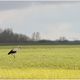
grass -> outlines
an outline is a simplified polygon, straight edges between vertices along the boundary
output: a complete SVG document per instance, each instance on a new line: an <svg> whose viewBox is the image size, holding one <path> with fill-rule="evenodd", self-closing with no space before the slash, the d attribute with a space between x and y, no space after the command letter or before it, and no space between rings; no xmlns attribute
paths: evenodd
<svg viewBox="0 0 80 80"><path fill-rule="evenodd" d="M11 70L7 69L8 70L4 69L1 69L0 72L1 76L0 74L0 78L4 78L3 79L5 78L14 79L12 78L17 79L21 78L22 80L22 78L24 79L28 78L26 79L57 79L55 78L62 79L67 79L65 78L69 79L73 79L74 77L74 79L78 78L76 79L80 78L80 70L72 70L58 69L51 69L43 68L45 69L41 68L28 68L24 69L9 69Z"/></svg>
<svg viewBox="0 0 80 80"><path fill-rule="evenodd" d="M34 79L36 78L41 79L39 78L46 79L44 78L48 79L52 78L50 79L56 78L60 79L64 78L64 79L68 78L72 79L71 78L77 79L75 78L80 78L80 45L31 45L33 46L27 45L29 46L22 46L20 50L17 54L15 60L10 54L10 56L6 54L11 50L9 49L11 49L17 46L0 46L0 78L25 78Z"/></svg>

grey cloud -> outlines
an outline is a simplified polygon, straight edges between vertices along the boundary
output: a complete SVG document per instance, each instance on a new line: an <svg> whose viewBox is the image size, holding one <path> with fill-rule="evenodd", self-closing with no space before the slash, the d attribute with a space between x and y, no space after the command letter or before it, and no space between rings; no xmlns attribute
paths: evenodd
<svg viewBox="0 0 80 80"><path fill-rule="evenodd" d="M79 3L79 1L0 1L0 11L5 10L18 9L19 9L32 6L33 4L36 5L40 5L53 4L53 5L56 4L56 5L59 4L68 4L75 3Z"/></svg>
<svg viewBox="0 0 80 80"><path fill-rule="evenodd" d="M18 9L26 7L29 7L32 3L33 2L25 1L0 1L0 10L5 10Z"/></svg>

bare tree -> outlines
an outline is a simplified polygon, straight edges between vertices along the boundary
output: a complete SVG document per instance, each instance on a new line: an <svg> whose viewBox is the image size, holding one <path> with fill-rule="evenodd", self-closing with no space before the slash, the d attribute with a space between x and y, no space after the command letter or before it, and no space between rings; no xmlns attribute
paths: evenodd
<svg viewBox="0 0 80 80"><path fill-rule="evenodd" d="M40 39L40 33L38 32L34 32L32 35L32 40L35 41L39 41Z"/></svg>
<svg viewBox="0 0 80 80"><path fill-rule="evenodd" d="M59 41L66 41L67 40L66 37L62 36L64 37L60 37Z"/></svg>
<svg viewBox="0 0 80 80"><path fill-rule="evenodd" d="M40 39L40 33L38 32L36 32L36 41L39 41Z"/></svg>
<svg viewBox="0 0 80 80"><path fill-rule="evenodd" d="M35 31L32 35L32 40L35 41L36 39L36 35Z"/></svg>
<svg viewBox="0 0 80 80"><path fill-rule="evenodd" d="M0 33L4 32L2 31L4 30L0 29Z"/></svg>

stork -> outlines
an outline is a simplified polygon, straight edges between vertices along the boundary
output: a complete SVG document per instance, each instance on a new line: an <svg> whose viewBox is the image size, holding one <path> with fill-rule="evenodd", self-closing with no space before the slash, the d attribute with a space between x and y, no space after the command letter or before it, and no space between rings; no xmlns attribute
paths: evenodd
<svg viewBox="0 0 80 80"><path fill-rule="evenodd" d="M15 59L15 56L17 52L19 49L20 48L13 48L15 49L11 49L8 53L8 55L12 55Z"/></svg>

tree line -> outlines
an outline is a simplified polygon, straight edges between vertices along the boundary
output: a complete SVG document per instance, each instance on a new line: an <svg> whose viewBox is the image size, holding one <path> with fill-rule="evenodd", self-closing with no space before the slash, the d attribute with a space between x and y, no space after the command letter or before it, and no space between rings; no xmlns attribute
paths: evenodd
<svg viewBox="0 0 80 80"><path fill-rule="evenodd" d="M80 41L79 40L71 41L67 40L65 37L61 37L57 40L51 41L52 40L48 40L40 39L40 33L39 32L35 32L32 34L32 38L31 38L28 36L23 34L15 33L14 33L12 29L8 28L3 30L1 28L0 31L0 44L26 44L33 45L37 44L38 46L38 44L43 45L47 45L48 44L53 45L57 45L61 44L59 45L64 44L72 44L70 45L74 44L78 44L76 45L80 44Z"/></svg>
<svg viewBox="0 0 80 80"><path fill-rule="evenodd" d="M27 36L22 34L14 33L12 29L8 28L3 30L1 28L0 31L0 43L22 43L30 40L31 39Z"/></svg>

